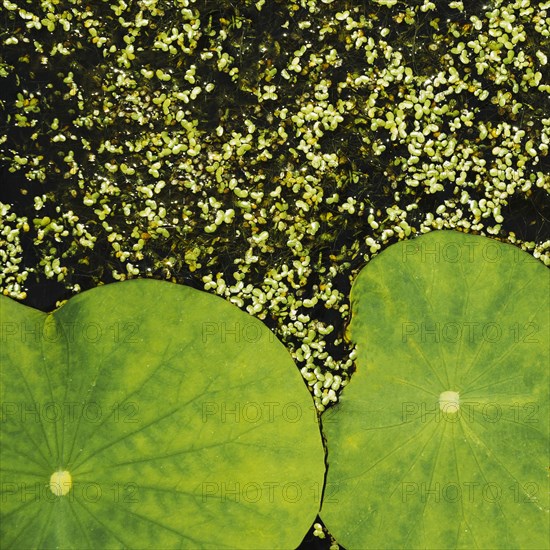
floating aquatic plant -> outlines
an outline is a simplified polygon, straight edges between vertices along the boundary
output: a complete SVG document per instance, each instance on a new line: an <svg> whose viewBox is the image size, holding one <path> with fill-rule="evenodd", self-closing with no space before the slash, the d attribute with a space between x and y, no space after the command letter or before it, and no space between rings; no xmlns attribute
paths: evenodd
<svg viewBox="0 0 550 550"><path fill-rule="evenodd" d="M550 272L539 262L515 247L481 237L443 230L390 246L361 271L352 288L351 338L357 343L357 370L336 406L322 415L327 446L327 485L320 515L331 533L347 548L545 548L548 542L546 525L549 511L547 450L549 433L549 320Z"/></svg>
<svg viewBox="0 0 550 550"><path fill-rule="evenodd" d="M292 548L298 546L318 512L324 472L324 452L312 399L287 350L262 323L221 299L191 288L159 281L141 280L102 286L74 297L49 315L0 296L2 421L0 425L2 506L0 533L3 548L26 548Z"/></svg>
<svg viewBox="0 0 550 550"><path fill-rule="evenodd" d="M46 286L52 303L102 283L143 276L189 284L220 296L265 321L289 349L312 393L319 413L337 401L353 370L354 351L342 336L349 317L348 292L358 268L391 243L436 229L456 229L487 235L513 243L547 264L550 260L547 223L549 118L548 85L544 79L550 35L546 2L535 0L476 2L394 2L351 3L346 0L288 0L103 2L82 6L72 0L28 2L5 0L0 6L4 24L0 32L0 168L4 185L0 186L0 230L0 292L34 304Z"/></svg>

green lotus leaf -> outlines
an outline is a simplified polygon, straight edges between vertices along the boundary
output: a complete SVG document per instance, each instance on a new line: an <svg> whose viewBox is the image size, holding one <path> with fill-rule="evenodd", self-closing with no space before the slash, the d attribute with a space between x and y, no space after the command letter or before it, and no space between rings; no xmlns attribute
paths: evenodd
<svg viewBox="0 0 550 550"><path fill-rule="evenodd" d="M318 512L324 473L324 452L311 397L286 349L261 322L219 298L187 287L152 280L138 280L102 286L73 297L53 313L45 314L1 296L1 505L0 536L2 548L270 548L292 548L298 546Z"/></svg>
<svg viewBox="0 0 550 550"><path fill-rule="evenodd" d="M357 345L357 370L336 407L323 415L322 423L327 443L327 481L321 515L328 529L347 550L371 548L549 548L548 457L549 386L549 318L550 274L542 263L513 246L477 236L450 231L440 231L392 245L371 261L359 274L352 288L351 338Z"/></svg>

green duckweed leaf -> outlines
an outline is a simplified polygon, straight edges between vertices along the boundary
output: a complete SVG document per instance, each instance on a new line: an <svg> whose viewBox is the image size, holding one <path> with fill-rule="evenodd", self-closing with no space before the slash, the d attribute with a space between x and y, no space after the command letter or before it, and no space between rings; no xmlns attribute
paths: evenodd
<svg viewBox="0 0 550 550"><path fill-rule="evenodd" d="M261 322L217 297L187 287L152 280L138 280L102 286L74 297L53 313L44 314L1 296L1 499L1 548L255 548L292 548L298 546L320 508L313 491L323 486L324 452L311 398L287 350Z"/></svg>
<svg viewBox="0 0 550 550"><path fill-rule="evenodd" d="M442 230L391 246L362 269L352 288L351 338L357 345L357 371L341 397L339 405L321 417L328 448L327 481L321 515L328 529L347 550L371 548L549 548L548 456L549 382L549 318L550 274L544 265L516 247L485 238Z"/></svg>

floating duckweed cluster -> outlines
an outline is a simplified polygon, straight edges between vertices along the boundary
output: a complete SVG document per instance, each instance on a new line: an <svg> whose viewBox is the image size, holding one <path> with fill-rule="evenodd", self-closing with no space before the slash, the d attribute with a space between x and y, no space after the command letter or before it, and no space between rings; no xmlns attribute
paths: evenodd
<svg viewBox="0 0 550 550"><path fill-rule="evenodd" d="M330 541L327 546L328 550L339 550L340 547L324 526L320 523L314 523L312 533L312 535L320 539L324 539L328 536Z"/></svg>
<svg viewBox="0 0 550 550"><path fill-rule="evenodd" d="M390 243L435 229L454 228L510 241L550 265L548 229L543 210L549 187L548 148L550 137L548 62L550 23L546 2L497 0L489 3L379 0L367 3L332 0L262 0L251 2L173 0L107 1L84 4L76 0L2 1L1 105L5 119L0 132L0 157L4 166L0 252L4 268L0 278L3 294L25 300L30 279L55 279L71 294L107 281L149 276L192 284L221 296L269 324L291 351L321 410L337 400L351 373L355 351L345 341L343 328L349 316L348 292L356 270Z"/></svg>
<svg viewBox="0 0 550 550"><path fill-rule="evenodd" d="M313 395L319 413L336 401L352 372L355 351L345 339L350 285L359 268L390 243L435 229L450 228L487 235L515 244L550 266L548 219L550 116L548 65L550 22L548 2L527 0L462 1L398 0L349 1L339 0L154 0L81 2L77 0L1 1L0 60L0 159L3 180L0 189L0 290L16 299L32 301L32 285L57 280L62 298L102 283L136 277L152 277L190 284L221 296L267 323L289 349ZM331 538L321 524L315 524L313 535Z"/></svg>
<svg viewBox="0 0 550 550"><path fill-rule="evenodd" d="M0 202L0 262L2 266L2 273L1 277L9 282L11 293L21 299L26 298L25 283L28 275L27 271L21 270L19 265L22 261L23 249L20 236L21 232L28 232L30 228L26 217L22 216L18 217L15 212L10 212L11 206Z"/></svg>

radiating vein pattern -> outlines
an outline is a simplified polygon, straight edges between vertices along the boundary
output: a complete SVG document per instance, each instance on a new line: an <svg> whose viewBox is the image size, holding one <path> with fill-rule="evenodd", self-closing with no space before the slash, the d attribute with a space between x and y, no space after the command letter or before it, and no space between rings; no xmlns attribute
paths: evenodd
<svg viewBox="0 0 550 550"><path fill-rule="evenodd" d="M542 263L512 246L480 237L449 231L439 231L388 247L360 272L352 288L351 336L357 347L356 373L342 394L339 406L322 422L327 444L327 483L338 488L338 502L324 501L321 516L330 531L345 548L548 548L547 531L549 508L548 461L549 415L549 317L550 273ZM453 254L442 253L447 247ZM492 254L483 253L488 246Z"/></svg>

